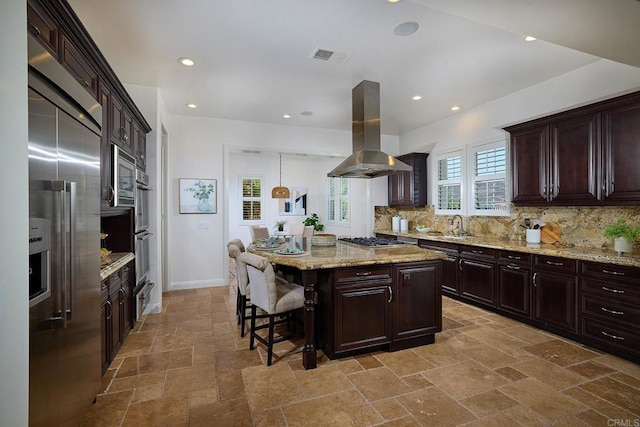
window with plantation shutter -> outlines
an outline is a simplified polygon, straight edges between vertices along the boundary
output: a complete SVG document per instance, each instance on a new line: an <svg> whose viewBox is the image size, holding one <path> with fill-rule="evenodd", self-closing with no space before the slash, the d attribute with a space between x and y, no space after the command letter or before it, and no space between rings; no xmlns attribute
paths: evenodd
<svg viewBox="0 0 640 427"><path fill-rule="evenodd" d="M474 162L472 179L473 199L473 203L470 210L470 214L481 215L504 215L508 207L506 189L506 149L504 143L498 143L472 148Z"/></svg>
<svg viewBox="0 0 640 427"><path fill-rule="evenodd" d="M262 221L262 192L263 180L259 177L241 177L241 196L242 216L241 221L245 222Z"/></svg>
<svg viewBox="0 0 640 427"><path fill-rule="evenodd" d="M341 225L346 226L350 224L350 180L346 178L335 177L333 178L327 178L327 218L326 223L336 225Z"/></svg>
<svg viewBox="0 0 640 427"><path fill-rule="evenodd" d="M462 208L462 153L458 150L457 152L449 153L436 157L437 171L437 178L436 186L437 190L436 213L458 213Z"/></svg>

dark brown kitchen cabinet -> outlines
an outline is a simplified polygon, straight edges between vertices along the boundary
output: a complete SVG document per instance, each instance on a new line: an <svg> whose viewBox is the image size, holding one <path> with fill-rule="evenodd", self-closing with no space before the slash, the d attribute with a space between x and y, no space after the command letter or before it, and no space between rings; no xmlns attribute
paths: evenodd
<svg viewBox="0 0 640 427"><path fill-rule="evenodd" d="M492 307L496 307L496 284L495 286L496 257L497 251L492 249L472 246L460 245L459 270L460 295L470 300Z"/></svg>
<svg viewBox="0 0 640 427"><path fill-rule="evenodd" d="M640 269L636 268L590 262L581 262L580 292L580 335L593 346L615 354L619 354L640 360L640 285Z"/></svg>
<svg viewBox="0 0 640 427"><path fill-rule="evenodd" d="M459 267L459 250L458 245L446 242L441 242L425 240L419 240L419 246L423 248L441 251L447 254L447 257L441 260L441 287L442 293L451 296L459 296L459 281L458 277Z"/></svg>
<svg viewBox="0 0 640 427"><path fill-rule="evenodd" d="M640 159L640 91L630 94L505 128L511 135L510 149L512 200L514 204L524 206L557 205L620 205L637 204L640 200L640 169L636 167Z"/></svg>
<svg viewBox="0 0 640 427"><path fill-rule="evenodd" d="M393 284L388 266L381 268L357 268L337 270L333 292L333 342L329 352L329 358L342 353L378 345L387 344L391 341L392 325L392 308L391 301Z"/></svg>
<svg viewBox="0 0 640 427"><path fill-rule="evenodd" d="M102 341L101 358L102 372L104 373L114 359L131 330L133 325L132 276L132 264L131 262L101 282L101 296L102 300L101 307L101 343Z"/></svg>
<svg viewBox="0 0 640 427"><path fill-rule="evenodd" d="M133 132L134 150L136 162L136 166L143 171L146 170L146 132L141 131L140 127L137 122L134 121L133 126Z"/></svg>
<svg viewBox="0 0 640 427"><path fill-rule="evenodd" d="M442 330L441 288L439 284L441 281L440 262L422 262L394 266L393 270L395 286L392 297L393 307L393 340L395 341L433 334Z"/></svg>
<svg viewBox="0 0 640 427"><path fill-rule="evenodd" d="M603 140L604 160L604 180L602 184L603 192L603 201L608 202L637 203L640 199L640 145L640 100L638 102L609 109L604 112L603 117L604 136Z"/></svg>
<svg viewBox="0 0 640 427"><path fill-rule="evenodd" d="M599 114L567 119L540 126L536 123L532 128L510 129L511 135L512 187L512 200L515 204L538 205L588 205L596 203L598 199L599 165Z"/></svg>
<svg viewBox="0 0 640 427"><path fill-rule="evenodd" d="M532 319L544 326L575 334L577 330L577 261L565 258L537 255L533 256L533 306Z"/></svg>
<svg viewBox="0 0 640 427"><path fill-rule="evenodd" d="M407 164L414 169L410 172L402 172L394 174L388 176L388 200L389 206L425 206L427 201L427 160L428 154L424 153L411 153L396 157L401 161Z"/></svg>
<svg viewBox="0 0 640 427"><path fill-rule="evenodd" d="M498 262L497 293L497 308L518 316L521 316L528 319L531 314L531 254L508 251L500 251Z"/></svg>
<svg viewBox="0 0 640 427"><path fill-rule="evenodd" d="M134 143L132 135L132 121L131 114L127 111L122 102L117 96L112 96L111 101L111 109L110 128L111 142L117 145L130 155L133 155L134 149Z"/></svg>
<svg viewBox="0 0 640 427"><path fill-rule="evenodd" d="M61 39L60 61L71 74L93 97L97 99L98 73L88 59L73 42L69 39L67 35L63 33Z"/></svg>
<svg viewBox="0 0 640 427"><path fill-rule="evenodd" d="M27 24L28 32L34 36L56 59L58 55L59 29L55 21L42 5L32 1L27 1Z"/></svg>

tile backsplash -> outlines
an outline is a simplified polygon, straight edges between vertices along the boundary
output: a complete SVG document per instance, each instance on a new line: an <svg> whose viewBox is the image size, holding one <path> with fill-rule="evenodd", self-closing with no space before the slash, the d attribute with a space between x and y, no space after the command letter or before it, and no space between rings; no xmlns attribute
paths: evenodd
<svg viewBox="0 0 640 427"><path fill-rule="evenodd" d="M624 218L634 226L640 225L640 206L576 207L516 207L512 205L509 216L500 217L478 216L469 216L463 217L464 229L473 236L491 237L506 240L525 240L525 230L519 226L524 223L525 218L557 222L562 230L562 238L568 242L580 246L601 248L608 249L613 247L613 239L603 236L603 230L606 225L616 222L618 218ZM430 205L422 208L395 208L384 206L375 206L375 231L392 230L392 217L396 215L409 220L409 230L414 231L416 225L423 224L445 234L451 233L450 222L453 216L447 215L434 215L434 206Z"/></svg>

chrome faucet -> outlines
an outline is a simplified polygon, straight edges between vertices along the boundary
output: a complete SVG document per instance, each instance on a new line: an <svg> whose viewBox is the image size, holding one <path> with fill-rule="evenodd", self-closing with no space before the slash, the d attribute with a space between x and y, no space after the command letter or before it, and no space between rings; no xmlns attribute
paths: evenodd
<svg viewBox="0 0 640 427"><path fill-rule="evenodd" d="M467 234L467 232L468 231L464 230L463 224L463 220L460 214L455 214L451 220L451 225L453 226L457 217L459 219L458 228L458 234L459 236L463 236Z"/></svg>

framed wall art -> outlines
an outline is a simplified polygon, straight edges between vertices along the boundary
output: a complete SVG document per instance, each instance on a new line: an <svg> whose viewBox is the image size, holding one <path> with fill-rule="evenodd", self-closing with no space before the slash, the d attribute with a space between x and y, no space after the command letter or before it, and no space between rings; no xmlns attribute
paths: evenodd
<svg viewBox="0 0 640 427"><path fill-rule="evenodd" d="M213 214L217 213L217 179L201 179L179 178L179 212L182 214Z"/></svg>

